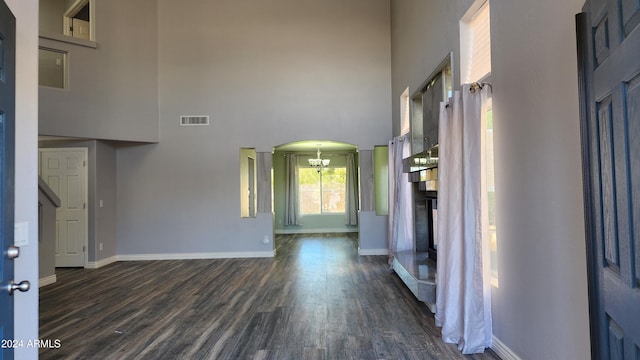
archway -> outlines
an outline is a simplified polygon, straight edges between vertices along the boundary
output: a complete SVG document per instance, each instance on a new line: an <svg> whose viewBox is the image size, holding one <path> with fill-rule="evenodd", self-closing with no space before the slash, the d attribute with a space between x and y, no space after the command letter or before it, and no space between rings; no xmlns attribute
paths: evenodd
<svg viewBox="0 0 640 360"><path fill-rule="evenodd" d="M334 141L320 140L305 140L274 146L272 165L273 178L274 234L318 233L358 233L357 211L359 202L358 181L358 154L356 145Z"/></svg>

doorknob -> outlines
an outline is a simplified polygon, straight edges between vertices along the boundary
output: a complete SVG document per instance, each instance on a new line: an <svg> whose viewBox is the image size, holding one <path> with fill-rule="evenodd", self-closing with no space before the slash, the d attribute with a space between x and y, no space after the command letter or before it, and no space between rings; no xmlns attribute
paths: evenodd
<svg viewBox="0 0 640 360"><path fill-rule="evenodd" d="M18 257L19 257L20 252L20 248L12 245L10 246L9 246L6 252L8 259L14 259Z"/></svg>
<svg viewBox="0 0 640 360"><path fill-rule="evenodd" d="M24 280L17 284L12 280L8 284L7 288L9 295L13 295L14 290L20 290L18 291L24 292L28 291L30 288L30 282L26 280Z"/></svg>

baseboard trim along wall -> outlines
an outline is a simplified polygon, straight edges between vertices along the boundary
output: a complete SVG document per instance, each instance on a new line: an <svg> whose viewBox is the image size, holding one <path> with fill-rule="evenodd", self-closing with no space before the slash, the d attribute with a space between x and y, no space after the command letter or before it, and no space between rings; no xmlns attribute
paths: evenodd
<svg viewBox="0 0 640 360"><path fill-rule="evenodd" d="M96 269L110 264L118 261L118 256L115 255L110 257L93 262L88 262L85 268L94 269Z"/></svg>
<svg viewBox="0 0 640 360"><path fill-rule="evenodd" d="M329 233L356 233L360 230L356 229L337 228L331 229L322 228L320 229L278 229L274 230L274 234L308 234Z"/></svg>
<svg viewBox="0 0 640 360"><path fill-rule="evenodd" d="M185 253L163 254L132 254L118 255L117 257L118 261L134 261L157 260L180 260L203 259L213 259L236 258L255 258L274 257L276 253L272 250L270 251L242 252L225 252L203 253Z"/></svg>
<svg viewBox="0 0 640 360"><path fill-rule="evenodd" d="M498 337L493 336L492 341L493 344L491 348L502 360L523 360L519 357L513 351L497 338Z"/></svg>
<svg viewBox="0 0 640 360"><path fill-rule="evenodd" d="M388 249L382 248L384 249L358 249L358 252L360 256L380 255L384 255L384 256L388 255Z"/></svg>
<svg viewBox="0 0 640 360"><path fill-rule="evenodd" d="M42 278L40 278L38 282L38 287L41 287L55 283L57 280L57 278L55 274Z"/></svg>

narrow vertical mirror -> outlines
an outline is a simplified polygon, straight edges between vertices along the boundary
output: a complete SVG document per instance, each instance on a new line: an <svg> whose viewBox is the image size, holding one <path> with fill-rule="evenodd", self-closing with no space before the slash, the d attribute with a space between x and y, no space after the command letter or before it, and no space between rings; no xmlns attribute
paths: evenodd
<svg viewBox="0 0 640 360"><path fill-rule="evenodd" d="M240 193L241 213L241 217L256 217L257 200L256 193L256 152L255 148L240 148Z"/></svg>
<svg viewBox="0 0 640 360"><path fill-rule="evenodd" d="M375 146L374 149L373 159L374 173L374 198L376 215L382 216L383 215L388 215L389 211L388 196L388 157L389 155L388 146Z"/></svg>

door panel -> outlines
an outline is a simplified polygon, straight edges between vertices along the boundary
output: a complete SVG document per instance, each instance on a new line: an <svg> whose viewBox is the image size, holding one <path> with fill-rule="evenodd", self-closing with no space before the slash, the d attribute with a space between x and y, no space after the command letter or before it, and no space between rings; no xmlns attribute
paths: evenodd
<svg viewBox="0 0 640 360"><path fill-rule="evenodd" d="M75 149L40 149L40 175L61 200L61 204L56 213L56 267L81 267L85 265L85 245L87 241L87 212L86 208L87 200L87 171L86 166L87 150L82 148Z"/></svg>
<svg viewBox="0 0 640 360"><path fill-rule="evenodd" d="M585 178L585 213L587 230L590 278L590 307L594 313L591 318L594 357L604 359L640 359L640 247L640 164L640 70L640 55L639 2L635 0L588 0L584 8L586 16L578 19L578 38L587 50L581 54L581 81L585 81L581 93L583 103L589 104L582 114L583 163Z"/></svg>
<svg viewBox="0 0 640 360"><path fill-rule="evenodd" d="M72 18L72 24L73 30L72 35L73 37L88 40L90 40L90 23L87 21L75 18Z"/></svg>
<svg viewBox="0 0 640 360"><path fill-rule="evenodd" d="M14 172L15 152L14 148L15 138L15 18L10 11L4 1L0 1L0 181L1 185L0 200L0 339L7 340L12 340L14 336L13 330L14 326L14 299L5 288L14 277L14 262L7 257L6 252L9 246L13 245L14 231L14 188L15 176ZM0 350L0 360L13 359L13 350L3 346Z"/></svg>

